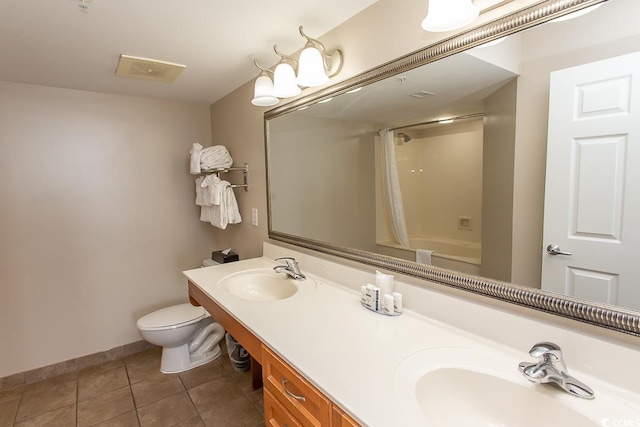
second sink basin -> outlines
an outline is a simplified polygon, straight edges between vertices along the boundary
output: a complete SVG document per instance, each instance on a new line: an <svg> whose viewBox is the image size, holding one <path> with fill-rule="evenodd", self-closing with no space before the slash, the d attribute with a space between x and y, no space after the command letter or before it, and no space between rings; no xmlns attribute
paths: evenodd
<svg viewBox="0 0 640 427"><path fill-rule="evenodd" d="M293 296L303 289L311 288L315 288L315 280L308 278L303 281L289 278L283 274L279 274L270 269L253 269L231 274L222 278L218 283L218 285L234 296L247 300L254 301L273 301L282 300Z"/></svg>
<svg viewBox="0 0 640 427"><path fill-rule="evenodd" d="M497 352L466 348L438 348L419 352L402 361L395 374L396 395L405 408L408 419L407 425L434 426L504 426L537 427L543 425L566 426L602 426L605 419L638 419L638 412L600 389L596 389L596 399L588 401L578 398L550 385L539 385L527 381L517 369L517 361Z"/></svg>

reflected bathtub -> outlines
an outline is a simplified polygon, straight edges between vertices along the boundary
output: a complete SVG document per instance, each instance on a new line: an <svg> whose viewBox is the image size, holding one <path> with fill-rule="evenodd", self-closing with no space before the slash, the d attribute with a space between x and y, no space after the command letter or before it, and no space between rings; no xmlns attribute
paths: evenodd
<svg viewBox="0 0 640 427"><path fill-rule="evenodd" d="M477 243L430 237L413 237L409 239L410 244L410 248L400 246L396 241L377 242L376 246L378 253L416 262L416 249L425 249L434 251L431 257L432 265L469 274L479 275L481 262L481 245Z"/></svg>

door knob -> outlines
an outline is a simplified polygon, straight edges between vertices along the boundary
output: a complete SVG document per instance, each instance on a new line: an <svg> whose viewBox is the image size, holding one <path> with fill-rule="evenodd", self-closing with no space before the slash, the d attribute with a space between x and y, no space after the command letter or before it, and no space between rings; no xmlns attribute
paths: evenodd
<svg viewBox="0 0 640 427"><path fill-rule="evenodd" d="M559 246L554 244L549 244L546 249L549 255L561 255L569 256L573 255L569 252L562 251Z"/></svg>

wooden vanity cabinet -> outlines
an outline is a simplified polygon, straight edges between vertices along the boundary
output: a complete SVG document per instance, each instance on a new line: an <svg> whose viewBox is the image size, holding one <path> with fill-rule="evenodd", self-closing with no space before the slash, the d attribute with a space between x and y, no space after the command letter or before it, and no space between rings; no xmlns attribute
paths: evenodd
<svg viewBox="0 0 640 427"><path fill-rule="evenodd" d="M266 386L263 390L264 402L264 411L265 425L273 427L303 427L303 424L297 421L290 412L286 410L282 404L275 397Z"/></svg>
<svg viewBox="0 0 640 427"><path fill-rule="evenodd" d="M201 305L248 351L252 358L253 387L258 388L263 385L265 425L276 427L360 427L356 422L290 366L226 311L194 284L189 282L189 294L191 303L197 306Z"/></svg>
<svg viewBox="0 0 640 427"><path fill-rule="evenodd" d="M265 345L262 346L263 379L265 399L265 423L271 426L340 427L359 427L358 423L350 417L277 355Z"/></svg>
<svg viewBox="0 0 640 427"><path fill-rule="evenodd" d="M263 381L264 389L269 391L302 425L318 427L323 426L330 426L331 414L331 402L318 390L275 354L267 347L263 345L262 350Z"/></svg>
<svg viewBox="0 0 640 427"><path fill-rule="evenodd" d="M348 415L337 406L333 404L332 411L332 427L360 427L360 425Z"/></svg>
<svg viewBox="0 0 640 427"><path fill-rule="evenodd" d="M262 387L261 356L261 341L256 337L226 311L216 303L194 284L189 281L188 284L190 303L195 306L201 306L205 308L209 314L247 350L251 357L252 386L255 391Z"/></svg>

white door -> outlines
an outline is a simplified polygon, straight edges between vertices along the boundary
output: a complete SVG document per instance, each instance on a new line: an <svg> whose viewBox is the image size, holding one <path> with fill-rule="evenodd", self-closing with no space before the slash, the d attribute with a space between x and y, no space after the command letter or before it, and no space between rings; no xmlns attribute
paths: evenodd
<svg viewBox="0 0 640 427"><path fill-rule="evenodd" d="M640 310L640 52L557 71L551 74L543 242L542 289L599 302L613 304ZM548 254L547 247L555 244L559 251L571 254Z"/></svg>

